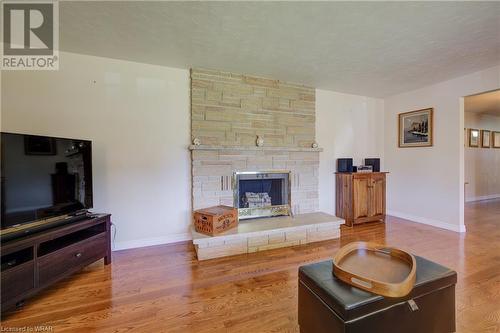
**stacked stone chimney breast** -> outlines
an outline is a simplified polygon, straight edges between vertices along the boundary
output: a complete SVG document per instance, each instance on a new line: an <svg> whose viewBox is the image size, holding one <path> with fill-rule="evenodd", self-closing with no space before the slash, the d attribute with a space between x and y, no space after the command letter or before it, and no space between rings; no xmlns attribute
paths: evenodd
<svg viewBox="0 0 500 333"><path fill-rule="evenodd" d="M233 192L232 185L233 173L237 171L256 171L287 170L291 171L291 197L292 209L295 214L306 213L318 211L318 176L320 148L311 148L315 140L315 88L264 78L213 70L191 69L191 130L192 140L198 138L199 144L190 146L192 154L192 186L193 210L221 204L233 206ZM256 146L257 135L264 141L262 146Z"/></svg>

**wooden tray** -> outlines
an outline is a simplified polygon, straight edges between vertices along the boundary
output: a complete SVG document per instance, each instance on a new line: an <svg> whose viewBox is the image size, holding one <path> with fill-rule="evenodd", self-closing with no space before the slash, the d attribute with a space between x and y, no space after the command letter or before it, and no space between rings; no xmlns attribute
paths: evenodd
<svg viewBox="0 0 500 333"><path fill-rule="evenodd" d="M333 272L335 276L344 282L361 289L384 296L391 297L401 297L410 293L414 286L416 275L416 262L414 256L402 250L368 242L354 242L348 244L340 249L335 256L333 260Z"/></svg>

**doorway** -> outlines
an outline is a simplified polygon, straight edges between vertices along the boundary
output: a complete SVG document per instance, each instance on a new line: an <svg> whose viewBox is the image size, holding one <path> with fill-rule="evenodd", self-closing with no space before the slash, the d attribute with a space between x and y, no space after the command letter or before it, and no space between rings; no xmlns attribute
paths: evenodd
<svg viewBox="0 0 500 333"><path fill-rule="evenodd" d="M464 97L464 195L465 223L478 220L473 218L478 211L482 211L488 215L500 217L500 89Z"/></svg>

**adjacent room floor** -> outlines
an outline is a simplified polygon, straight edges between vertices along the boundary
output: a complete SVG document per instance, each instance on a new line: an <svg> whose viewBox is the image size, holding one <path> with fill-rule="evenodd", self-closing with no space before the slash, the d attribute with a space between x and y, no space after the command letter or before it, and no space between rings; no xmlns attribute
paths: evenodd
<svg viewBox="0 0 500 333"><path fill-rule="evenodd" d="M355 240L369 240L396 246L400 246L458 271L457 298L457 332L499 332L500 325L500 199L467 204L466 209L467 234L460 234L389 217L386 224L377 223L342 229L341 239L308 245L198 262L191 244L184 243L115 252L113 265L104 268L100 261L82 272L64 280L40 295L27 301L23 309L6 315L2 322L3 327L44 325L53 326L53 332L277 332L298 332L297 319L297 268L306 263L329 260L340 246Z"/></svg>

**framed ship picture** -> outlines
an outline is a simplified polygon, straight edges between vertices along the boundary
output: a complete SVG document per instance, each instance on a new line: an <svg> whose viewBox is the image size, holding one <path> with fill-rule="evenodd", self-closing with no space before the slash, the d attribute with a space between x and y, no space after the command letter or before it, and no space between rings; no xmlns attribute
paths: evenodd
<svg viewBox="0 0 500 333"><path fill-rule="evenodd" d="M426 108L428 109L423 109L399 114L399 140L398 145L400 148L413 147L428 147L433 145L433 108Z"/></svg>

